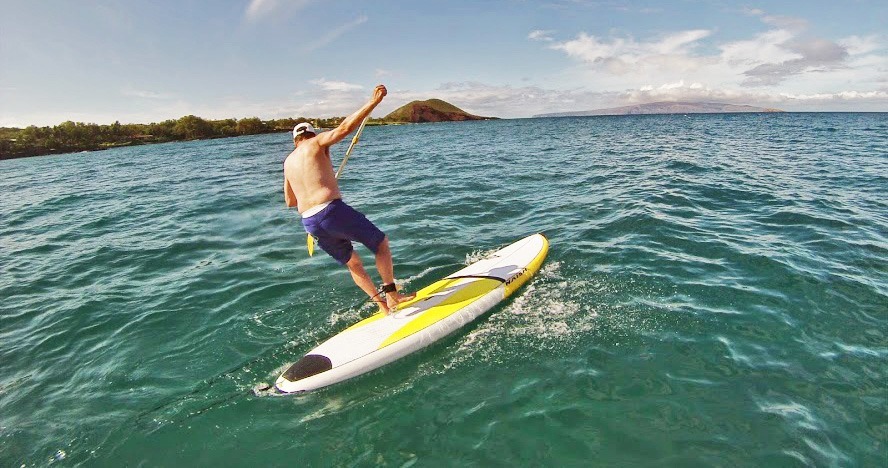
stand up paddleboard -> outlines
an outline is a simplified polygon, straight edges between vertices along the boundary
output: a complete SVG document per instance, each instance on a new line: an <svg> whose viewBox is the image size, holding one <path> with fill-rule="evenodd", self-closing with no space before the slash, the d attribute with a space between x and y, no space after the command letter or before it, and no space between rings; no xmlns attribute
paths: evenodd
<svg viewBox="0 0 888 468"><path fill-rule="evenodd" d="M359 322L324 342L286 370L275 383L277 390L286 393L305 392L321 388L371 371L431 344L473 320L512 294L540 269L548 250L548 240L541 234L535 234L513 243L419 291L414 299L400 304L395 312L387 315L381 312Z"/></svg>

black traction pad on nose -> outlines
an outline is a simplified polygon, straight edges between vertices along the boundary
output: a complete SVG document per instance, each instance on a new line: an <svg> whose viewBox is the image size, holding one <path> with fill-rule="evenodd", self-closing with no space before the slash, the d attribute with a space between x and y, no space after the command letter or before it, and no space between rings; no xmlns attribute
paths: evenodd
<svg viewBox="0 0 888 468"><path fill-rule="evenodd" d="M332 363L330 359L325 356L319 355L307 355L291 366L283 375L289 381L294 382L332 369Z"/></svg>

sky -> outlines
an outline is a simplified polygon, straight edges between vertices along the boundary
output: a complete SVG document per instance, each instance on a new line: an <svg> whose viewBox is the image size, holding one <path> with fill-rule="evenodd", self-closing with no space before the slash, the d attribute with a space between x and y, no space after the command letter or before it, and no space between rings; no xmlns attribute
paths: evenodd
<svg viewBox="0 0 888 468"><path fill-rule="evenodd" d="M389 94L372 115L377 118L412 100L440 98L476 115L518 118L544 113L578 111L662 101L702 101L752 105L794 111L888 111L888 2L883 0L734 2L718 0L633 1L627 0L323 1L301 0L154 0L149 2L122 0L0 0L0 126L55 125L64 121L146 123L192 115L210 119L241 118L330 117L348 115L366 102L376 84L386 84Z"/></svg>

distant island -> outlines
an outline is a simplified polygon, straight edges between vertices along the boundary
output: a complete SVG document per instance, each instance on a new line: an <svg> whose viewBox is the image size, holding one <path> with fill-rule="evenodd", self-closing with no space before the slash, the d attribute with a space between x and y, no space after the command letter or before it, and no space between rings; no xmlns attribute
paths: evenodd
<svg viewBox="0 0 888 468"><path fill-rule="evenodd" d="M667 101L603 109L584 111L538 114L533 117L565 117L588 116L629 115L674 114L707 113L750 113L785 112L779 109L765 108L743 105L707 102L671 102Z"/></svg>
<svg viewBox="0 0 888 468"><path fill-rule="evenodd" d="M439 99L431 99L423 101L413 101L397 109L386 116L384 120L389 122L408 123L419 123L453 121L482 120L490 120L496 118L488 117L483 117L467 113L461 109L451 104Z"/></svg>
<svg viewBox="0 0 888 468"><path fill-rule="evenodd" d="M30 126L24 129L18 128L0 127L0 160L51 154L102 150L117 147L157 143L208 139L291 131L296 124L307 121L318 128L332 128L340 124L344 117L322 119L305 117L264 120L254 117L238 119L207 120L191 114L178 119L148 124L122 124L118 122L108 125L67 121L53 127ZM483 120L492 118L472 115L440 99L431 99L424 101L414 101L397 109L382 119L369 119L368 125L382 125L450 121Z"/></svg>

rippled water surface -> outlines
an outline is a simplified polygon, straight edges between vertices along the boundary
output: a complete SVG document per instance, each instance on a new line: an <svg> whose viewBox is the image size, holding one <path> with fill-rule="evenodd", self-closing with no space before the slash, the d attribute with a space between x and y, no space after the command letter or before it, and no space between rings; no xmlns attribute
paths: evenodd
<svg viewBox="0 0 888 468"><path fill-rule="evenodd" d="M475 465L762 466L885 466L888 448L888 114L754 114L536 119L367 128L341 180L346 199L391 235L397 275L413 291L522 236L542 231L552 240L550 255L540 274L514 298L449 338L376 372L310 395L273 397L250 392L323 340L371 312L344 269L324 255L307 258L298 214L283 207L281 162L292 146L286 134L115 149L103 152L0 161L0 465L173 466ZM346 146L334 148L336 164Z"/></svg>

